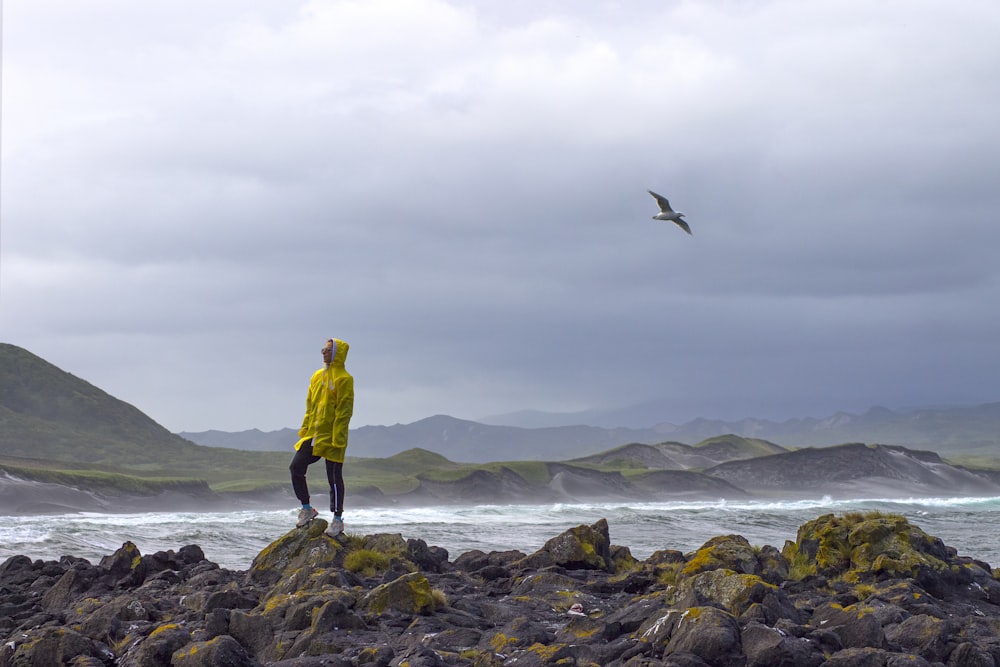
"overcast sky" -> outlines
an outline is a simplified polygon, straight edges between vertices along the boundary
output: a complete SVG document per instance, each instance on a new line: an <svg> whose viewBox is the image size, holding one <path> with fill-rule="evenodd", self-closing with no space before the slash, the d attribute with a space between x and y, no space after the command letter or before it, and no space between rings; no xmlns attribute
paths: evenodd
<svg viewBox="0 0 1000 667"><path fill-rule="evenodd" d="M2 214L0 221L0 340L21 346L135 406L172 431L275 429L299 425L309 377L329 336L347 340L356 387L355 425L408 423L437 413L472 419L518 410L573 411L669 399L661 419L826 416L838 410L975 404L1000 400L1000 4L993 0L662 1L216 0L7 0L3 3ZM694 235L650 217L658 211L647 189L659 192L686 215Z"/></svg>

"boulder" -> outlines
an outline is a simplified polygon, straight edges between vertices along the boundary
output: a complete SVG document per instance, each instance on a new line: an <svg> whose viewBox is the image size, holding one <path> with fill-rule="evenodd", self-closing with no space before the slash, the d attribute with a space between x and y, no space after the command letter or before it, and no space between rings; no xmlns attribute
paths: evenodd
<svg viewBox="0 0 1000 667"><path fill-rule="evenodd" d="M230 636L222 635L207 641L192 642L174 652L169 663L171 667L261 667L259 662L253 658L241 644Z"/></svg>
<svg viewBox="0 0 1000 667"><path fill-rule="evenodd" d="M802 637L796 637L776 628L754 622L745 624L741 632L741 643L747 660L746 667L816 667L824 662L826 658L817 645Z"/></svg>
<svg viewBox="0 0 1000 667"><path fill-rule="evenodd" d="M841 646L845 648L885 648L886 638L872 607L861 604L850 605L845 608L834 602L829 602L816 609L808 622L811 627L834 633L839 637Z"/></svg>
<svg viewBox="0 0 1000 667"><path fill-rule="evenodd" d="M141 554L135 544L127 542L113 554L103 557L100 563L100 567L105 570L118 587L132 587L141 584L145 576Z"/></svg>
<svg viewBox="0 0 1000 667"><path fill-rule="evenodd" d="M675 653L696 655L710 665L730 666L735 667L744 665L745 659L742 650L740 631L735 617L731 614L713 607L692 607L675 616L669 638L664 649L664 655L668 656Z"/></svg>
<svg viewBox="0 0 1000 667"><path fill-rule="evenodd" d="M792 566L801 568L801 574L814 573L830 577L841 577L849 581L864 581L913 578L926 587L929 583L936 588L950 580L951 567L944 561L948 557L946 549L941 541L928 535L901 516L872 513L867 515L851 514L840 517L829 514L806 523L798 529L795 543L787 542L782 553Z"/></svg>
<svg viewBox="0 0 1000 667"><path fill-rule="evenodd" d="M85 636L67 627L43 627L19 634L16 639L8 640L0 650L0 667L64 665L79 657L88 657L103 661L113 659L113 654L109 648L101 642Z"/></svg>
<svg viewBox="0 0 1000 667"><path fill-rule="evenodd" d="M426 577L420 573L411 573L403 576L389 583L378 586L364 596L360 601L358 606L361 611L374 615L379 615L390 609L406 614L412 615L429 613L435 610L441 603L435 596Z"/></svg>
<svg viewBox="0 0 1000 667"><path fill-rule="evenodd" d="M908 618L898 624L894 624L886 633L886 638L899 646L904 650L917 654L933 662L942 661L950 655L955 646L956 629L951 620L920 614Z"/></svg>
<svg viewBox="0 0 1000 667"><path fill-rule="evenodd" d="M165 624L156 628L145 638L132 644L117 663L121 667L151 667L157 665L170 665L174 652L188 645L192 639L191 633L186 628L173 624Z"/></svg>
<svg viewBox="0 0 1000 667"><path fill-rule="evenodd" d="M767 583L755 574L742 574L726 569L715 569L701 572L696 575L685 577L679 584L676 605L681 607L712 606L728 611L737 616L743 613L750 604L760 602L770 595L777 595L781 592L776 586Z"/></svg>
<svg viewBox="0 0 1000 667"><path fill-rule="evenodd" d="M614 571L614 562L611 555L608 522L603 519L590 526L580 526L570 529L546 542L540 550L520 561L518 565L524 568L541 568L555 565L570 570L576 569Z"/></svg>
<svg viewBox="0 0 1000 667"><path fill-rule="evenodd" d="M742 535L728 535L713 538L707 541L683 567L680 571L678 577L680 578L715 569L727 569L742 574L759 575L762 570L753 547Z"/></svg>

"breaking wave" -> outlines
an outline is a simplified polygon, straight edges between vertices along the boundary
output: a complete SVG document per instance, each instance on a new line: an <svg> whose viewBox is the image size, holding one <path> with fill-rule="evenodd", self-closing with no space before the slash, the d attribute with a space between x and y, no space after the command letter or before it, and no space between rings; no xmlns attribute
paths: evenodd
<svg viewBox="0 0 1000 667"><path fill-rule="evenodd" d="M659 549L692 551L714 536L740 533L753 544L781 547L785 540L794 540L798 526L823 514L874 510L899 514L964 555L995 565L1000 564L1000 497L959 497L834 499L826 497L790 500L564 503L544 505L484 505L358 509L344 514L348 534L395 533L448 549L450 559L469 550L498 551L516 549L529 554L566 529L607 519L613 544L628 547L636 558L644 559ZM97 562L129 540L145 555L198 543L208 559L232 570L248 570L256 554L294 526L296 507L282 510L252 510L233 512L177 512L126 514L77 513L57 515L4 517L0 527L0 562L16 554L48 561L71 555Z"/></svg>

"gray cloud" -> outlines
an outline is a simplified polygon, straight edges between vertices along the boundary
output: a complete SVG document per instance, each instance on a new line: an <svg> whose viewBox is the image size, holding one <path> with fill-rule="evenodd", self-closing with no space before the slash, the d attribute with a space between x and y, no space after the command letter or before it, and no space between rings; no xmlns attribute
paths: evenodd
<svg viewBox="0 0 1000 667"><path fill-rule="evenodd" d="M277 428L297 423L306 379L327 335L348 339L358 387L357 425L406 422L439 412L470 418L517 409L576 410L667 398L673 407L663 418L821 415L840 408L996 401L997 271L1000 152L998 59L992 36L1000 11L986 2L942 10L905 3L599 3L483 3L439 1L146 3L140 10L123 0L92 6L46 0L5 7L2 261L0 268L0 334L134 404L173 430ZM694 236L655 220L649 187L688 214Z"/></svg>

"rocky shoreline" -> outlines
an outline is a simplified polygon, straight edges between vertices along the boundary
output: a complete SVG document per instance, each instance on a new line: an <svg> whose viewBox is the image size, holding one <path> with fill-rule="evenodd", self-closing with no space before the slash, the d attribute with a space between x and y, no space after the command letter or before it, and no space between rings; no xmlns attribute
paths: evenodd
<svg viewBox="0 0 1000 667"><path fill-rule="evenodd" d="M796 538L780 547L751 545L740 535L716 536L691 554L665 549L640 562L624 547L612 545L606 521L578 526L552 538L535 553L469 551L451 561L446 550L395 534L324 536L324 520L290 531L262 551L247 571L226 570L209 561L197 545L145 555L129 542L96 564L69 556L50 562L15 555L0 565L0 667L71 665L75 667L305 667L363 665L402 667L587 665L618 667L909 666L1000 667L1000 584L989 564L963 556L900 516L868 513L822 516L799 527Z"/></svg>

